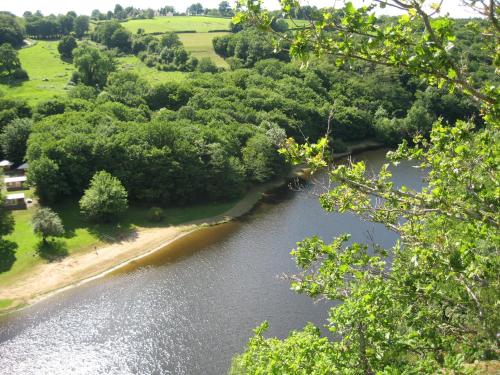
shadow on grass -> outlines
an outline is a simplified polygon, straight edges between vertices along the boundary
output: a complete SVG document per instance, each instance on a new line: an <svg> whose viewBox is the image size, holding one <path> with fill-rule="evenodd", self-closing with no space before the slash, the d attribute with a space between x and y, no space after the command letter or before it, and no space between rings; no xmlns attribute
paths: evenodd
<svg viewBox="0 0 500 375"><path fill-rule="evenodd" d="M6 240L0 240L0 273L4 272L9 271L16 260L16 256L15 253L18 246L15 242L10 241Z"/></svg>
<svg viewBox="0 0 500 375"><path fill-rule="evenodd" d="M40 257L47 260L52 261L50 262L60 260L68 255L68 250L65 241L61 240L52 239L45 242L41 240L36 246L36 250Z"/></svg>
<svg viewBox="0 0 500 375"><path fill-rule="evenodd" d="M7 76L3 75L5 76L0 76L0 84L8 85L10 88L22 86L22 85L25 81L29 81L29 79L16 79L10 76Z"/></svg>

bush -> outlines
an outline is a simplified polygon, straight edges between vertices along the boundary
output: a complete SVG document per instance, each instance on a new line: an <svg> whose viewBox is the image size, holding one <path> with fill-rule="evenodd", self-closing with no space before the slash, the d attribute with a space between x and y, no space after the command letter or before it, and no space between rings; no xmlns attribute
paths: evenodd
<svg viewBox="0 0 500 375"><path fill-rule="evenodd" d="M21 68L15 69L11 76L15 79L18 80L28 80L29 78L27 71Z"/></svg>
<svg viewBox="0 0 500 375"><path fill-rule="evenodd" d="M159 222L163 220L166 216L164 210L158 207L153 207L149 209L148 214L148 220L150 220L152 222Z"/></svg>
<svg viewBox="0 0 500 375"><path fill-rule="evenodd" d="M217 67L209 57L204 57L199 60L198 66L198 70L203 73L215 73L219 72Z"/></svg>

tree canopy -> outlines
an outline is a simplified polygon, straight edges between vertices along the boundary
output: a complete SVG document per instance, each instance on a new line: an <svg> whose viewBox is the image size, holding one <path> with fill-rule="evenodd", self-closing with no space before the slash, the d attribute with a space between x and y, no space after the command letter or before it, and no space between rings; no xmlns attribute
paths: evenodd
<svg viewBox="0 0 500 375"><path fill-rule="evenodd" d="M85 216L91 219L107 222L118 218L128 207L127 193L120 180L105 171L99 171L92 178L88 189L84 193L80 201L80 209Z"/></svg>
<svg viewBox="0 0 500 375"><path fill-rule="evenodd" d="M426 173L426 184L420 191L395 184L387 163L376 175L369 174L363 162L333 165L328 172L332 187L319 198L325 211L353 212L370 221L383 224L401 237L393 248L384 249L376 244L351 243L347 233L328 243L317 237L303 239L292 252L300 273L290 277L292 290L315 297L339 302L329 312L328 328L336 340L323 337L310 325L282 340L265 337L266 323L258 328L243 354L234 359L232 373L252 373L433 374L439 372L466 373L465 363L498 358L497 334L499 322L498 307L500 284L498 269L500 264L498 175L499 155L498 79L493 73L483 80L472 74L466 65L459 64L454 45L456 39L453 19L438 15L440 4L427 7L425 2L413 0L374 1L358 9L348 1L341 9L321 9L316 20L281 36L290 42L292 56L314 65L311 55L333 57L339 66L359 61L401 69L426 81L430 85L460 91L481 106L481 126L476 126L472 121L434 122L428 138L417 134L410 143L403 141L397 150L388 154L391 164L410 158ZM488 51L490 66L498 57L499 31L496 2L472 2L468 5L478 6L486 20L470 23L469 27L482 34L484 51ZM292 138L285 142L281 152L296 163L306 161L314 168L329 166L325 139L313 144L298 145ZM260 2L248 1L236 20L254 23L263 30L270 30L274 15L262 9ZM428 126L436 119L423 114L424 99L409 109L404 122L405 126ZM402 10L402 15L391 20L377 18L373 8L387 6ZM300 7L297 1L281 1L283 14L292 17ZM386 112L379 110L376 117L385 118ZM334 108L331 116L337 116L338 109Z"/></svg>

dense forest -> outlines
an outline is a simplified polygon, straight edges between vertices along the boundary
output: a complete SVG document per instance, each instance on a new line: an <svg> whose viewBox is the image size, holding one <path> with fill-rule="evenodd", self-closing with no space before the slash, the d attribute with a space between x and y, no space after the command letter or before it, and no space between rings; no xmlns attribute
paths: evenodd
<svg viewBox="0 0 500 375"><path fill-rule="evenodd" d="M434 121L439 118L451 123L459 119L480 121L478 105L463 95L432 87L400 70L362 62L338 66L330 59L317 60L309 69L303 69L298 62L291 62L286 51L274 53L272 42L263 32L250 27L214 40L215 51L231 61L232 71L222 72L210 63L198 67L199 72L180 83L150 84L135 73L115 71L115 54L137 54L148 64L162 70L194 70L199 62L185 51L177 34L170 32L159 35L131 34L116 20L100 22L91 34L94 44L86 41L78 43L70 36L61 40L59 48L62 58L71 57L77 69L73 75L74 88L69 91L67 98L56 98L41 102L32 108L22 101L5 97L0 99L0 123L4 132L3 155L20 163L22 150L27 150L26 158L31 164L29 179L36 186L39 197L48 203L56 197L81 195L95 171L106 169L121 180L134 201L184 204L204 200L230 199L242 193L249 183L266 181L287 171L286 162L276 151L286 137L314 142L325 132L330 114L332 126L333 152L344 152L348 143L376 138L382 144L393 145L418 133L428 135ZM461 45L476 58L478 75L485 69L475 35L463 31ZM286 32L287 28L274 21L272 30ZM22 145L14 153L12 144ZM39 16L25 15L28 21ZM31 132L28 147L23 145ZM16 118L32 118L29 123Z"/></svg>

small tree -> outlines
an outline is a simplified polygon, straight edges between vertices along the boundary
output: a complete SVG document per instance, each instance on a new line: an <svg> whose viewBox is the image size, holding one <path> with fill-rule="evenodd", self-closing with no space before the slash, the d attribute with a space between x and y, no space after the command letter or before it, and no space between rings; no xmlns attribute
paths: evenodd
<svg viewBox="0 0 500 375"><path fill-rule="evenodd" d="M47 242L47 237L60 237L64 235L64 228L61 220L57 213L49 208L39 208L35 213L32 218L32 224L35 234L42 236L42 240L45 245Z"/></svg>
<svg viewBox="0 0 500 375"><path fill-rule="evenodd" d="M90 219L101 221L109 221L114 219L126 210L128 206L127 193L120 180L105 171L100 171L95 174L91 180L89 188L85 191L83 196L80 201L80 208L82 213Z"/></svg>
<svg viewBox="0 0 500 375"><path fill-rule="evenodd" d="M66 35L68 36L63 37L59 43L58 46L58 50L61 56L65 58L71 58L73 50L77 47L77 43L75 38L70 35Z"/></svg>

